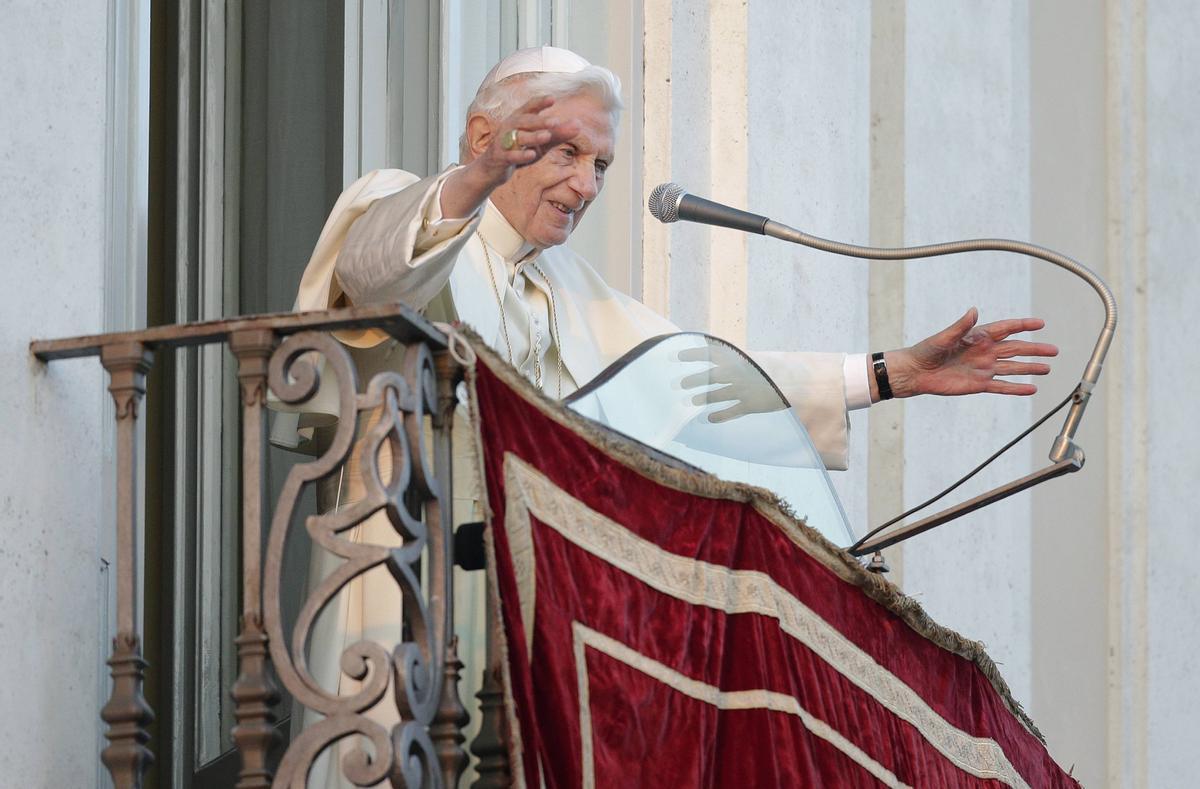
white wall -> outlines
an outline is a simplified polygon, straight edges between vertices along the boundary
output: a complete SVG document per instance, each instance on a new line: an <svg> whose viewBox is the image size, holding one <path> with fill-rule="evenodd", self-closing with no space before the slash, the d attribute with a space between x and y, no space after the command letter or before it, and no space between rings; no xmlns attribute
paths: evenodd
<svg viewBox="0 0 1200 789"><path fill-rule="evenodd" d="M955 239L986 237L1029 238L1028 16L1026 3L959 4L910 3L906 20L905 243L911 245ZM1029 700L1030 637L1029 606L1030 503L1028 497L1015 497L913 541L903 549L904 589L923 603L935 619L987 644L1018 699ZM909 506L928 498L981 461L1033 420L1028 400L983 394L968 398L932 398L906 405L904 499ZM904 343L916 342L945 326L974 304L984 321L1030 313L1029 263L1015 256L995 252L906 263ZM961 499L1029 473L1029 457L1015 452L1000 459L954 499Z"/></svg>
<svg viewBox="0 0 1200 789"><path fill-rule="evenodd" d="M1200 299L1200 278L1195 267L1195 251L1200 245L1200 182L1196 142L1200 137L1200 84L1195 78L1200 72L1200 17L1194 4L1175 0L1149 0L1144 6L1145 102L1145 271L1139 281L1126 283L1126 291L1145 292L1144 311L1133 319L1146 321L1144 397L1148 425L1146 455L1146 577L1148 582L1147 685L1146 785L1164 786L1193 771L1194 732L1200 729L1200 688L1196 676L1196 649L1200 642L1200 574L1196 573L1197 525L1200 521L1189 497L1200 469L1200 446L1190 396L1199 381L1196 362L1200 333L1194 315Z"/></svg>
<svg viewBox="0 0 1200 789"><path fill-rule="evenodd" d="M96 332L103 329L105 307L107 54L108 3L3 3L0 39L4 77L0 82L0 184L0 237L7 292L0 325L0 412L5 414L5 448L0 455L0 641L0 711L0 777L5 786L95 786L99 769L99 709L108 690L96 675L108 650L104 580L101 567L103 421L113 410L99 364L94 360L43 366L28 355L29 340Z"/></svg>
<svg viewBox="0 0 1200 789"><path fill-rule="evenodd" d="M1113 402L1108 389L1121 375L1118 365L1110 362L1104 376L1105 384L1094 396L1077 439L1087 455L1085 470L1030 492L1035 524L1031 536L1032 711L1053 752L1064 764L1077 764L1075 774L1088 786L1106 786L1108 721L1109 582L1106 529L1110 504L1105 492L1110 475L1107 410ZM1108 244L1106 118L1106 19L1089 0L1030 4L1030 72L1031 138L1031 239L1073 256L1097 270L1116 289L1119 281L1105 270ZM1073 277L1049 266L1034 265L1031 270L1033 312L1045 316L1062 354L1034 400L1034 412L1043 414L1075 384L1104 317L1097 297ZM1037 433L1027 452L1035 465L1046 460L1046 448L1062 424L1058 417ZM1128 316L1129 299L1118 289L1119 304ZM1125 349L1120 339L1111 354L1114 361Z"/></svg>

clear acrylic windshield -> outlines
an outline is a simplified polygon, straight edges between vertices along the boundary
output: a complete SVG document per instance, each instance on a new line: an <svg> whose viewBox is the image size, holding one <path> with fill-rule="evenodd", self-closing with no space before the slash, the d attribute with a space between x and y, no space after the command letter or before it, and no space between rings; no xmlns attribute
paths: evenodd
<svg viewBox="0 0 1200 789"><path fill-rule="evenodd" d="M654 338L639 345L564 402L575 411L655 449L729 481L748 483L774 491L814 528L841 547L853 543L847 519L824 466L805 429L781 393L756 364L734 346L702 333L682 333Z"/></svg>

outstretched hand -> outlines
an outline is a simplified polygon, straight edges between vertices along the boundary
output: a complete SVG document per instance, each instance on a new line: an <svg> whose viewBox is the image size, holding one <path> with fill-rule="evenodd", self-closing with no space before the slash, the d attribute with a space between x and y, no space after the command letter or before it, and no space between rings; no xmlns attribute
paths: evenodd
<svg viewBox="0 0 1200 789"><path fill-rule="evenodd" d="M1036 385L1002 380L1006 376L1046 375L1051 368L1045 363L1019 360L1015 357L1054 357L1059 349L1053 344L1010 339L1012 335L1042 329L1045 321L1037 318L1008 319L977 326L978 312L973 306L957 321L945 329L910 347L884 354L890 383L895 397L908 397L920 394L955 395L990 393L1027 396L1037 392ZM869 377L874 391L874 378Z"/></svg>

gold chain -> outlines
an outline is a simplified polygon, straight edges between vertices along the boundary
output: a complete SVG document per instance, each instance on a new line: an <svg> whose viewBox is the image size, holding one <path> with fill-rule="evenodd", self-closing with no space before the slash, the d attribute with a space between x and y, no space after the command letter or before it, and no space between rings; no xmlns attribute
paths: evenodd
<svg viewBox="0 0 1200 789"><path fill-rule="evenodd" d="M501 319L502 331L508 354L508 360L511 365L515 365L511 343L509 337L504 308L496 280L492 262L488 248L488 243L482 233L477 233L481 241L481 245L483 249L489 273L489 277L499 310Z"/></svg>
<svg viewBox="0 0 1200 789"><path fill-rule="evenodd" d="M547 276L534 261L530 260L529 265L539 274L546 286L549 300L553 336L559 343L557 350L557 369L558 377L556 389L558 399L562 398L563 365L560 333L557 320L556 301L551 283ZM483 248L489 273L489 278L500 313L502 333L507 350L509 363L515 365L503 301L497 283L488 244L485 237L477 231ZM530 320L534 325L533 349L535 372L535 385L544 391L541 361L541 336L536 320Z"/></svg>
<svg viewBox="0 0 1200 789"><path fill-rule="evenodd" d="M558 343L557 352L557 372L558 376L557 387L557 398L562 400L563 361L562 356L562 340L557 321L556 302L552 286L549 279L535 261L531 260L529 264L541 277L547 288L551 317L553 337Z"/></svg>

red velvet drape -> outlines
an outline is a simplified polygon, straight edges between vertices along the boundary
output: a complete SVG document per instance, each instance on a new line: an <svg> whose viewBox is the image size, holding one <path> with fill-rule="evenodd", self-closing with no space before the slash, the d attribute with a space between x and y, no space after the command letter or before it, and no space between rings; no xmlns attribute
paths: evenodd
<svg viewBox="0 0 1200 789"><path fill-rule="evenodd" d="M1060 787L1078 785L1053 762L1042 743L1015 717L977 665L937 645L843 578L804 543L815 539L798 528L787 532L749 504L695 495L652 479L653 473L628 467L534 404L531 392L508 386L481 361L477 367L477 391L495 569L502 610L508 680L518 729L516 758L527 786L580 787L587 776L599 787L1003 786ZM509 509L532 479L557 504L531 503L526 517ZM604 535L604 551L590 542Z"/></svg>

